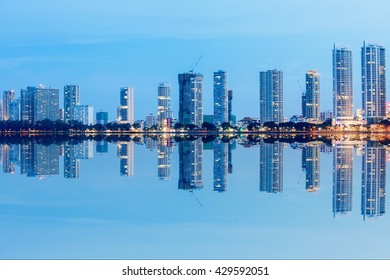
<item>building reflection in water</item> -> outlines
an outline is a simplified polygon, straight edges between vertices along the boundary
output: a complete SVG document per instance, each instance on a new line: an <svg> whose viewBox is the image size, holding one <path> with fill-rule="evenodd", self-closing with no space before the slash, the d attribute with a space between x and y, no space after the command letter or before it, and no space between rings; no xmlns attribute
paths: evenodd
<svg viewBox="0 0 390 280"><path fill-rule="evenodd" d="M96 152L99 153L108 153L108 142L106 141L97 141L96 144Z"/></svg>
<svg viewBox="0 0 390 280"><path fill-rule="evenodd" d="M277 193L283 191L283 151L284 147L283 143L278 142L274 143L266 143L262 141L260 144L260 191L270 193Z"/></svg>
<svg viewBox="0 0 390 280"><path fill-rule="evenodd" d="M64 177L67 178L79 178L80 174L80 161L81 160L76 157L76 153L75 144L72 144L72 141L69 141L65 143L64 148Z"/></svg>
<svg viewBox="0 0 390 280"><path fill-rule="evenodd" d="M61 147L55 144L45 145L37 144L32 142L21 144L21 174L29 177L51 175L59 175L59 156Z"/></svg>
<svg viewBox="0 0 390 280"><path fill-rule="evenodd" d="M3 144L1 148L2 152L2 156L3 170L4 173L11 173L11 174L15 173L15 167L16 165L20 165L20 156L19 145L17 144Z"/></svg>
<svg viewBox="0 0 390 280"><path fill-rule="evenodd" d="M385 215L386 181L386 153L385 149L380 143L368 142L366 146L365 146L362 163L362 183L361 206L361 213L364 219L367 217L370 218Z"/></svg>
<svg viewBox="0 0 390 280"><path fill-rule="evenodd" d="M88 160L93 158L93 141L83 141L81 142L67 141L64 146L64 178L80 178L80 160Z"/></svg>
<svg viewBox="0 0 390 280"><path fill-rule="evenodd" d="M341 214L346 214L352 210L352 197L353 175L353 155L354 143L346 142L336 142L333 151L333 210L334 216Z"/></svg>
<svg viewBox="0 0 390 280"><path fill-rule="evenodd" d="M157 147L158 155L158 176L159 180L164 181L169 181L171 178L171 161L173 152L173 148L172 143L170 138L160 138L158 141L158 149Z"/></svg>
<svg viewBox="0 0 390 280"><path fill-rule="evenodd" d="M311 142L304 147L302 151L302 161L303 161L302 165L305 171L306 175L305 186L307 191L311 192L319 190L320 186L320 147L319 143L315 142Z"/></svg>
<svg viewBox="0 0 390 280"><path fill-rule="evenodd" d="M119 141L121 142L117 142L117 153L120 159L120 175L123 176L134 176L134 142L132 141L125 142L123 141Z"/></svg>
<svg viewBox="0 0 390 280"><path fill-rule="evenodd" d="M203 143L201 137L193 141L181 141L179 144L179 177L178 188L185 190L190 190L203 188Z"/></svg>
<svg viewBox="0 0 390 280"><path fill-rule="evenodd" d="M227 179L229 167L229 144L219 140L215 140L214 143L214 164L213 168L214 178L214 190L219 192L223 192L227 190Z"/></svg>

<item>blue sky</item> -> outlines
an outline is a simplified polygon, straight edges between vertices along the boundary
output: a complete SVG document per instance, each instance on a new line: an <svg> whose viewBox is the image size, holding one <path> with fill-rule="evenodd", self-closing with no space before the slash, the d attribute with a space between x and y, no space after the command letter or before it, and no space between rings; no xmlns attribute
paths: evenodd
<svg viewBox="0 0 390 280"><path fill-rule="evenodd" d="M107 0L61 1L39 0L35 1L9 0L0 0L0 9L2 13L0 57L0 90L14 89L18 91L26 86L41 84L62 90L65 84L79 84L81 89L81 103L93 104L96 110L105 109L113 120L119 101L119 87L132 85L135 89L135 119L143 119L147 114L156 112L158 83L164 81L171 82L174 112L177 117L178 101L177 73L187 72L202 54L204 56L195 69L205 76L204 105L206 114L212 113L212 73L220 69L227 71L229 76L229 87L234 90L233 112L240 118L246 116L258 117L258 72L269 69L281 69L284 73L285 117L300 113L300 88L298 82L304 87L305 71L318 70L321 75L321 110L332 109L332 85L331 52L334 43L350 47L353 53L355 108L361 107L360 88L360 50L363 40L389 46L389 19L390 3L386 1L357 2L353 1L254 1L210 1L202 0L190 2L149 0L143 1Z"/></svg>

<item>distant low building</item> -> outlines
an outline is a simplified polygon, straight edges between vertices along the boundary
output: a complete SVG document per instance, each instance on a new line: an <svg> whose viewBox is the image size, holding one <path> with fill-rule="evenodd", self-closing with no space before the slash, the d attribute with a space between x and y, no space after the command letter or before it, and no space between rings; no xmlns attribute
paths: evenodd
<svg viewBox="0 0 390 280"><path fill-rule="evenodd" d="M328 119L333 119L333 113L329 110L327 111L321 112L320 114L320 118L322 122L324 122Z"/></svg>
<svg viewBox="0 0 390 280"><path fill-rule="evenodd" d="M108 123L108 112L105 112L101 111L96 113L96 122L97 124L101 124L104 125Z"/></svg>
<svg viewBox="0 0 390 280"><path fill-rule="evenodd" d="M291 117L290 120L292 122L297 123L302 122L306 122L307 120L304 116L300 115L302 116L295 115Z"/></svg>
<svg viewBox="0 0 390 280"><path fill-rule="evenodd" d="M78 121L84 124L85 125L92 125L93 123L93 107L90 105L77 105L73 107L73 116L74 120Z"/></svg>
<svg viewBox="0 0 390 280"><path fill-rule="evenodd" d="M157 116L156 116L152 114L151 114L147 116L146 115L145 122L145 126L147 127L151 127L157 125Z"/></svg>

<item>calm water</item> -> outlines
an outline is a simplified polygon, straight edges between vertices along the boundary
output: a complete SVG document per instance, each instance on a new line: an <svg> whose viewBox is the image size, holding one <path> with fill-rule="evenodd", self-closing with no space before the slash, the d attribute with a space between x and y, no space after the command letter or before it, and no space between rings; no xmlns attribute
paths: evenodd
<svg viewBox="0 0 390 280"><path fill-rule="evenodd" d="M390 224L386 202L386 147L377 142L345 141L298 143L266 143L262 141L253 143L240 139L225 143L219 140L176 141L172 138L155 140L140 137L137 141L109 143L91 141L44 145L26 141L21 144L3 143L0 147L1 172L0 203L0 259L87 259L212 258L313 259L366 258L370 259L390 258Z"/></svg>

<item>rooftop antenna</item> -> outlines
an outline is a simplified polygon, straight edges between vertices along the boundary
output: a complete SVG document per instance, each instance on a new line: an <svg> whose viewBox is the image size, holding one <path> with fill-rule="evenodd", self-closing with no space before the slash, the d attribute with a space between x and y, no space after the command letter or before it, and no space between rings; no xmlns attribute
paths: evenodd
<svg viewBox="0 0 390 280"><path fill-rule="evenodd" d="M196 67L200 61L203 57L203 55L201 55L193 66L190 66L190 68L189 72L193 72Z"/></svg>

